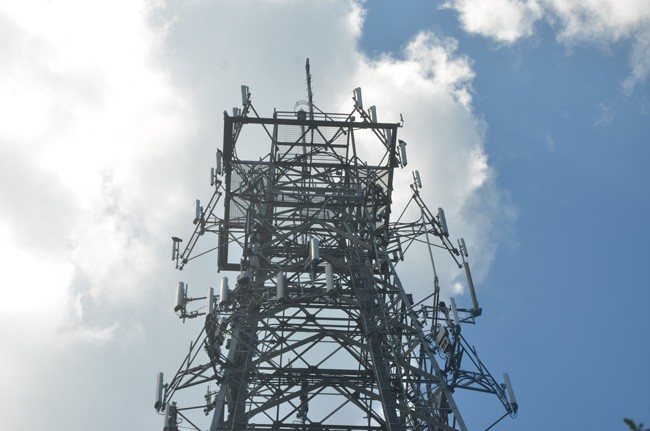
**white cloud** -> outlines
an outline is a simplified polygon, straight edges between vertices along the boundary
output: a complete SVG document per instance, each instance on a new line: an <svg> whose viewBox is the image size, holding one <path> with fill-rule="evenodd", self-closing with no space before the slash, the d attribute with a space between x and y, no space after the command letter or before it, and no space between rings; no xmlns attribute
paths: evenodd
<svg viewBox="0 0 650 431"><path fill-rule="evenodd" d="M496 1L476 0L450 0L442 6L459 12L459 19L464 30L473 34L478 34L496 41L509 44L533 35L535 24L543 19L548 22L555 28L559 42L570 45L587 43L605 46L624 40L631 42L630 73L623 83L623 91L630 95L636 85L646 80L650 70L650 2L643 0L501 0Z"/></svg>
<svg viewBox="0 0 650 431"><path fill-rule="evenodd" d="M632 51L629 62L631 71L622 84L624 93L630 95L638 84L643 83L647 78L650 73L650 20L645 29L635 33Z"/></svg>
<svg viewBox="0 0 650 431"><path fill-rule="evenodd" d="M497 245L496 232L511 219L484 150L485 124L472 112L472 62L458 53L456 41L425 32L414 36L402 56L370 60L357 50L365 10L355 2L234 1L155 4L147 1L121 1L98 4L69 0L58 2L4 2L0 7L0 52L4 60L0 75L0 197L12 204L0 207L0 259L11 268L4 273L2 315L1 333L9 348L0 353L0 366L10 399L0 398L13 412L2 420L8 428L84 429L89 422L103 430L158 422L150 407L150 378L157 368L176 367L174 330L169 325L174 319L168 306L177 275L171 275L169 236L187 233L190 227L190 207L195 197L208 197L207 173L221 139L220 111L239 104L239 83L250 84L255 105L261 115L271 115L273 108L292 109L295 101L304 98L304 58L311 57L316 101L323 109L351 109L351 89L360 85L369 104L377 104L381 121L398 121L401 112L407 123L400 133L408 143L411 163L396 185L405 191L411 168L422 171L426 198L433 208L444 206L455 234L467 237L477 269L477 279L486 272ZM84 406L107 409L132 408L102 425L95 422L97 412L87 409L59 422L26 413L28 408L17 404L39 385L37 377L53 386L67 383L75 391L50 401L60 419L81 396ZM215 274L213 262L208 258L198 272L184 271L182 275L195 289L203 288ZM47 389L33 402L43 402L57 391ZM445 287L451 294L455 274L449 270ZM69 358L82 371L71 376ZM139 387L123 397L126 383ZM47 368L37 358L52 356ZM27 384L15 376L36 376ZM112 380L104 375L131 376Z"/></svg>
<svg viewBox="0 0 650 431"><path fill-rule="evenodd" d="M598 104L598 113L595 119L592 124L595 127L602 128L606 128L610 126L616 116L616 112L607 103L602 102Z"/></svg>
<svg viewBox="0 0 650 431"><path fill-rule="evenodd" d="M624 94L631 94L636 85L646 80L650 71L650 14L650 2L639 0L608 0L570 1L550 0L548 4L548 20L556 20L559 25L558 32L558 39L567 44L586 43L594 43L606 46L622 40L627 40L631 41L630 72L622 84Z"/></svg>
<svg viewBox="0 0 650 431"><path fill-rule="evenodd" d="M471 99L471 83L474 77L474 73L471 67L471 62L467 56L457 56L458 41L451 38L441 38L430 32L421 32L406 45L405 52L407 61L415 65L420 77L430 82L430 84L454 96L466 109L470 109Z"/></svg>
<svg viewBox="0 0 650 431"><path fill-rule="evenodd" d="M160 279L158 261L166 262L168 230L179 212L177 200L184 185L166 175L183 162L181 143L193 134L191 106L158 63L164 29L148 25L149 2L127 1L96 4L80 1L7 1L0 4L0 57L4 58L0 74L0 187L0 257L3 263L3 274L0 334L4 342L0 362L5 389L0 400L12 412L4 417L8 428L48 426L28 409L41 397L32 394L49 393L53 398L39 400L51 410L61 412L87 394L90 399L101 400L102 388L69 393L67 384L81 386L81 378L66 380L70 357L82 357L85 349L104 349L117 344L135 346L138 322L128 320L156 290ZM45 375L65 396L44 389L37 377ZM85 428L65 425L66 419L52 429ZM89 385L95 384L91 373L87 375Z"/></svg>
<svg viewBox="0 0 650 431"><path fill-rule="evenodd" d="M465 31L491 38L502 43L512 43L519 39L533 34L535 22L539 20L542 14L542 9L539 2L535 0L498 0L494 1L488 0L450 0L443 4L443 7L458 10L459 18Z"/></svg>
<svg viewBox="0 0 650 431"><path fill-rule="evenodd" d="M453 238L464 237L470 250L476 280L480 281L487 273L499 243L509 236L504 227L512 225L517 213L507 198L495 185L495 177L484 148L486 124L472 112L472 81L474 77L471 59L456 52L457 41L427 32L418 33L405 47L403 59L386 55L374 61L362 57L354 81L363 88L365 105L376 105L379 121L397 121L402 113L406 123L398 135L408 143L409 164L406 169L397 173L395 181L396 206L404 204L410 195L411 172L419 170L423 183L422 193L430 210L435 213L439 205L445 208ZM430 293L431 283L421 283L431 274L427 251L414 249L409 256L415 264L400 271L408 289L423 294ZM444 295L458 294L458 280L465 277L450 266L449 257L443 253L435 256ZM349 106L348 95L338 105Z"/></svg>
<svg viewBox="0 0 650 431"><path fill-rule="evenodd" d="M647 25L650 17L650 5L644 0L592 0L582 1L572 0L568 1L548 0L546 5L547 11L560 21L559 37L564 40L577 40L581 41L600 40L607 43L628 37Z"/></svg>
<svg viewBox="0 0 650 431"><path fill-rule="evenodd" d="M160 227L161 218L147 213L153 204L166 207L175 189L165 198L160 187L150 187L159 169L171 169L175 140L179 138L181 121L188 121L182 132L191 131L191 117L185 100L155 65L158 44L163 36L147 26L148 5L144 2L118 2L111 5L91 6L84 2L67 1L24 6L22 2L5 3L1 15L13 31L3 48L10 53L7 65L0 73L0 93L10 96L0 98L0 110L5 120L1 129L3 160L2 193L13 203L0 210L0 218L14 236L12 247L35 260L35 268L46 263L34 251L41 250L57 256L57 268L69 274L72 268L89 276L89 288L94 295L101 293L109 298L138 292L118 281L150 272L151 253L145 246ZM64 290L70 275L51 279L55 289ZM34 282L36 292L43 294L54 287ZM136 259L144 265L136 269L127 263Z"/></svg>

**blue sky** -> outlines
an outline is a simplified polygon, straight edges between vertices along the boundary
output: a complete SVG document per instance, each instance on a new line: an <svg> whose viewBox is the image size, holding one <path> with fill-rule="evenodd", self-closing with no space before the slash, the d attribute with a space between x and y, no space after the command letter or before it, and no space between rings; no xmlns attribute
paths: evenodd
<svg viewBox="0 0 650 431"><path fill-rule="evenodd" d="M209 197L208 173L221 138L221 112L240 103L239 85L250 84L256 109L264 116L304 98L304 58L311 58L317 104L329 111L350 111L352 89L361 85L367 104L377 104L380 120L397 121L402 112L406 123L400 133L409 143L413 168L420 170L429 207L445 206L453 234L467 238L483 315L465 334L494 375L509 371L520 405L520 417L500 423L499 430L625 429L624 416L650 423L650 372L646 364L650 348L648 242L650 100L650 4L645 1L468 0L434 1L192 1L7 1L0 3L0 182L0 256L3 278L0 324L3 421L10 429L160 429L162 421L152 410L154 373L174 371L200 326L178 322L170 309L178 277L201 290L218 277L209 258L178 274L169 261L170 235L189 236L193 199ZM457 273L441 264L443 292L468 300ZM403 276L407 290L424 295L429 287L419 285L417 254ZM465 416L494 417L491 405L471 404L461 410ZM395 181L404 190L410 171Z"/></svg>
<svg viewBox="0 0 650 431"><path fill-rule="evenodd" d="M388 2L370 2L362 48L372 54L388 49L398 51L414 30L432 28L459 40L459 50L473 59L475 112L487 122L486 147L490 162L498 173L497 183L507 191L519 211L511 243L501 246L483 288L482 300L487 309L484 319L472 334L497 366L506 368L514 375L522 412L516 421L504 425L504 429L624 429L620 418L631 417L647 422L650 406L647 390L650 374L646 366L649 338L647 249L649 233L645 220L649 202L647 163L650 158L649 140L648 81L641 82L630 95L620 88L629 73L630 40L607 43L586 40L569 46L558 41L552 25L540 22L533 35L507 46L481 36L468 34L459 27L455 11L441 10L431 2L409 2L397 9Z"/></svg>
<svg viewBox="0 0 650 431"><path fill-rule="evenodd" d="M459 49L474 60L475 110L487 122L486 148L498 176L497 182L508 191L520 214L514 228L514 243L501 248L484 283L483 301L488 310L475 335L488 340L489 354L515 376L522 414L503 429L623 429L621 418L626 416L647 422L650 406L647 390L650 374L645 364L648 351L648 272L646 243L650 235L645 220L649 204L647 163L649 159L648 134L650 130L647 80L637 86L632 94L626 95L620 88L628 73L629 40L603 45L586 41L570 47L558 42L549 24L539 25L533 36L502 47L491 39L467 34L458 28L454 11L437 9L428 2L418 2L415 27L432 27L459 39ZM370 53L381 48L373 43L373 7L367 17L368 31L362 43ZM400 28L393 39L380 40L393 48L403 42L408 30ZM375 17L377 27L382 28L392 18L378 11ZM411 20L395 19L399 27Z"/></svg>

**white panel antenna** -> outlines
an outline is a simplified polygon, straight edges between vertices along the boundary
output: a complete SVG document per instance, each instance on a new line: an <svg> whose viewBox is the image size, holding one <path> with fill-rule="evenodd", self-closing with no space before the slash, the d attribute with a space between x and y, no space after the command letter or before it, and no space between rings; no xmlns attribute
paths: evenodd
<svg viewBox="0 0 650 431"><path fill-rule="evenodd" d="M196 199L198 200L195 200L195 216L193 222L193 224L197 224L201 219L202 212L201 207L200 200Z"/></svg>
<svg viewBox="0 0 650 431"><path fill-rule="evenodd" d="M457 307L455 301L453 297L450 297L450 301L452 313L454 320L454 324L456 325L460 325L460 321L458 315Z"/></svg>
<svg viewBox="0 0 650 431"><path fill-rule="evenodd" d="M422 184L419 172L420 171L416 170L413 173L413 175L414 183L418 189L420 189L422 188Z"/></svg>
<svg viewBox="0 0 650 431"><path fill-rule="evenodd" d="M358 87L354 89L353 94L353 98L355 103L355 107L359 109L363 109L363 105L361 89L362 88Z"/></svg>
<svg viewBox="0 0 650 431"><path fill-rule="evenodd" d="M226 304L228 304L229 298L228 278L227 277L223 277L221 281L219 295L219 305L222 306Z"/></svg>
<svg viewBox="0 0 650 431"><path fill-rule="evenodd" d="M172 253L172 261L177 259L179 252L180 243L183 240L177 237L172 237L172 246L173 244Z"/></svg>
<svg viewBox="0 0 650 431"><path fill-rule="evenodd" d="M443 209L442 208L438 208L438 220L441 226L442 232L442 234L446 237L450 236L449 235L445 214Z"/></svg>
<svg viewBox="0 0 650 431"><path fill-rule="evenodd" d="M217 150L216 157L216 173L219 175L223 175L223 153L221 150Z"/></svg>
<svg viewBox="0 0 650 431"><path fill-rule="evenodd" d="M375 123L377 122L377 120L376 105L375 107L374 105L369 108L369 113L371 121Z"/></svg>
<svg viewBox="0 0 650 431"><path fill-rule="evenodd" d="M333 268L331 263L326 261L325 266L326 290L329 294L333 294L335 292L335 288L333 278Z"/></svg>
<svg viewBox="0 0 650 431"><path fill-rule="evenodd" d="M464 242L464 238L460 238L461 254L462 252L465 257L468 257L468 253L465 241Z"/></svg>
<svg viewBox="0 0 650 431"><path fill-rule="evenodd" d="M228 322L226 317L222 317L219 321L214 333L215 337L216 345L217 343L220 347L222 345L225 339L224 333L227 331Z"/></svg>
<svg viewBox="0 0 650 431"><path fill-rule="evenodd" d="M168 404L166 404L165 408L164 423L166 427L169 426L171 416L172 417L173 417L172 410L172 405ZM175 407L175 403L176 402L172 403Z"/></svg>
<svg viewBox="0 0 650 431"><path fill-rule="evenodd" d="M182 281L177 284L176 296L176 300L174 310L176 312L183 310L184 310L186 303L186 294L185 285Z"/></svg>
<svg viewBox="0 0 650 431"><path fill-rule="evenodd" d="M248 105L250 101L250 94L249 87L245 85L242 85L241 87L242 103L244 106Z"/></svg>
<svg viewBox="0 0 650 431"><path fill-rule="evenodd" d="M402 167L406 166L408 162L407 158L406 149L407 144L404 140L399 140L400 152Z"/></svg>
<svg viewBox="0 0 650 431"><path fill-rule="evenodd" d="M436 342L440 348L444 351L447 351L449 346L449 340L447 330L442 326L443 325L437 324L436 331Z"/></svg>
<svg viewBox="0 0 650 431"><path fill-rule="evenodd" d="M276 300L279 301L283 301L286 297L286 290L284 272L280 270L277 274L277 278L276 283L277 281Z"/></svg>
<svg viewBox="0 0 650 431"><path fill-rule="evenodd" d="M313 261L317 261L320 259L319 240L316 238L311 238L310 241L310 259Z"/></svg>
<svg viewBox="0 0 650 431"><path fill-rule="evenodd" d="M206 301L206 314L209 315L213 313L214 303L214 288L210 287L207 292Z"/></svg>
<svg viewBox="0 0 650 431"><path fill-rule="evenodd" d="M474 311L475 310L479 310L478 302L477 299L473 282L470 270L469 265L466 261L463 264L465 271L469 289L472 301Z"/></svg>
<svg viewBox="0 0 650 431"><path fill-rule="evenodd" d="M162 406L163 394L163 374L162 372L158 372L156 378L155 399L154 408L159 411Z"/></svg>
<svg viewBox="0 0 650 431"><path fill-rule="evenodd" d="M506 373L503 374L505 384L509 399L511 405L515 411L518 409L518 405L515 396L509 377L510 376Z"/></svg>

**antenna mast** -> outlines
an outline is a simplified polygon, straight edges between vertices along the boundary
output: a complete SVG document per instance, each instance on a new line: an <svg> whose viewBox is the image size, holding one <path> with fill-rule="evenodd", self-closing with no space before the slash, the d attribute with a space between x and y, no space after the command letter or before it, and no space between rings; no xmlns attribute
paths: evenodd
<svg viewBox="0 0 650 431"><path fill-rule="evenodd" d="M508 375L498 384L461 333L461 325L472 324L481 313L470 277L472 308L457 307L453 297L449 307L440 299L436 272L432 292L419 301L409 294L395 271L413 243L426 243L432 256L441 252L470 276L465 242L452 243L443 209L434 216L420 197L421 175L414 175L410 204L419 206L420 217L413 221L391 220L394 170L406 166L406 143L396 138L401 122L378 123L374 106L364 111L360 88L354 89L354 107L350 113L326 113L314 107L309 60L306 69L309 112L275 111L272 118L259 117L252 105L248 86L242 86L242 107L224 114L223 148L217 151L217 168L212 170L213 195L205 206L196 201L193 217L194 231L181 252L181 238L173 237L172 257L178 269L216 249L217 271L229 273L220 280L205 280L205 296L191 297L188 284L178 283L173 309L183 321L201 317L201 330L175 375L165 383L161 372L156 377L155 409L165 416L164 431L177 431L180 424L187 429L218 431L262 430L291 431L380 431L469 430L471 413L462 414L455 395L462 391L492 394L501 413L488 429L508 415L516 416L518 408ZM246 134L255 127L269 138L269 152L262 157L240 158L241 148L258 145L260 133ZM215 211L223 196L223 213ZM194 250L200 241L207 250ZM206 423L199 412L212 418Z"/></svg>
<svg viewBox="0 0 650 431"><path fill-rule="evenodd" d="M309 60L307 57L305 68L306 72L307 90L308 95L309 113L309 118L312 122L314 120L313 97L312 86L311 82L310 65Z"/></svg>

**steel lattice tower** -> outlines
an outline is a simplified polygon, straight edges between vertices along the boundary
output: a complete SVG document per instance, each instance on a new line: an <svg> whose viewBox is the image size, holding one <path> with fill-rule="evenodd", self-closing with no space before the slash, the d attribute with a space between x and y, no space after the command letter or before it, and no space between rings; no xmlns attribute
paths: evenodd
<svg viewBox="0 0 650 431"><path fill-rule="evenodd" d="M178 285L175 311L183 319L201 316L206 321L175 376L166 384L159 372L156 387L156 410L165 414L164 430L177 430L179 426L201 430L193 410L211 415L210 430L327 430L331 431L464 430L468 429L453 395L462 388L496 395L505 410L502 417L516 415L517 405L507 375L503 384L498 384L460 333L461 324L472 323L481 312L474 293L464 241L452 244L442 209L434 216L421 199L419 174L415 173L410 204L418 206L420 217L411 223L392 219L393 170L407 165L405 143L396 138L401 123L377 123L375 106L364 110L360 89L354 89L354 108L350 114L324 113L313 104L308 60L306 66L308 99L291 112L275 111L271 119L259 117L252 104L248 87L242 86L243 107L224 114L223 150L217 151L217 164L210 177L215 191L206 207L196 201L195 230L181 253L181 239L173 237L173 258L178 269L202 253L193 252L198 239L207 233L216 235L218 271L235 272L234 279L223 278L218 289L209 288L205 297L190 298L183 282ZM453 298L448 306L440 301L437 276L430 296L415 304L400 282L395 268L413 241L423 241L431 248L434 239L467 273L473 308L457 308ZM271 147L265 157L240 158L248 130L258 129L255 139L265 135ZM190 310L195 300L206 300L205 306ZM198 387L202 391L208 391L184 397ZM221 200L224 215L218 215Z"/></svg>

